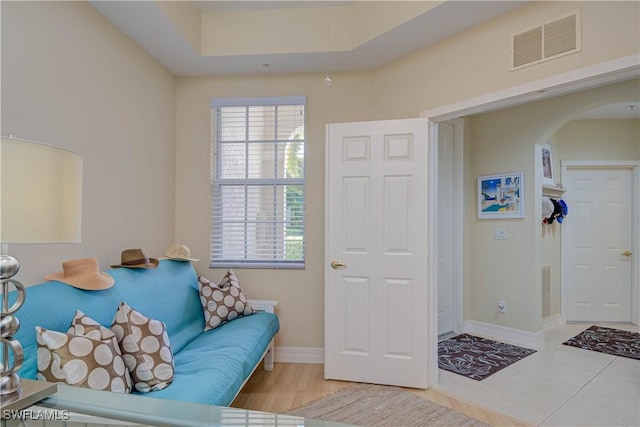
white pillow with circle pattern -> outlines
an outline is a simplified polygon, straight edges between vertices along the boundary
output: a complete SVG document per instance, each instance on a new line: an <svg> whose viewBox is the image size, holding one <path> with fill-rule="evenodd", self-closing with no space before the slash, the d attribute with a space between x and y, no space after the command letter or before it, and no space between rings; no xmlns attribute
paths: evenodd
<svg viewBox="0 0 640 427"><path fill-rule="evenodd" d="M213 329L238 317L254 314L255 310L247 303L247 299L244 293L240 287L239 282L233 270L229 270L219 285L216 284L201 276L198 279L198 285L201 302L205 319L205 331Z"/></svg>
<svg viewBox="0 0 640 427"><path fill-rule="evenodd" d="M142 393L164 389L172 383L174 376L174 367L173 356L165 323L161 321L148 318L121 301L110 329L115 333L126 364L131 374L135 390Z"/></svg>
<svg viewBox="0 0 640 427"><path fill-rule="evenodd" d="M52 331L36 326L38 379L51 382L62 382L70 385L99 390L106 390L121 393L129 393L131 389L131 380L129 372L121 355L117 344L112 337L102 340L92 338L77 334Z"/></svg>

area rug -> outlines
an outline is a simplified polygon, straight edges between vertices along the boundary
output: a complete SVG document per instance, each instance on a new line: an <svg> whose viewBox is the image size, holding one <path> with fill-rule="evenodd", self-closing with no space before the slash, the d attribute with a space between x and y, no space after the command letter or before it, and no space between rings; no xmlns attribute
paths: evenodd
<svg viewBox="0 0 640 427"><path fill-rule="evenodd" d="M287 413L293 415L324 421L374 427L393 426L460 426L483 427L489 425L449 408L427 400L411 392L398 387L387 386L372 384L357 384L319 399Z"/></svg>
<svg viewBox="0 0 640 427"><path fill-rule="evenodd" d="M588 350L629 358L640 360L640 333L598 326L592 326L574 337L563 343L565 345L577 347Z"/></svg>
<svg viewBox="0 0 640 427"><path fill-rule="evenodd" d="M462 334L438 343L438 364L439 368L479 381L483 380L508 366L535 352L535 350L529 349L466 334Z"/></svg>

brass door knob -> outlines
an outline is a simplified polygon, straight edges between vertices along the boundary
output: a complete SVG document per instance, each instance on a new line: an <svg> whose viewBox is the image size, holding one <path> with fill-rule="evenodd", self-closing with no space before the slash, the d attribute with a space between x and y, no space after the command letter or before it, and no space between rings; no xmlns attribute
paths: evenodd
<svg viewBox="0 0 640 427"><path fill-rule="evenodd" d="M336 269L342 267L346 267L346 264L340 262L334 259L335 260L331 260L330 264L333 269Z"/></svg>
<svg viewBox="0 0 640 427"><path fill-rule="evenodd" d="M632 254L632 252L628 250L627 250L620 255L622 255L626 257L630 257Z"/></svg>

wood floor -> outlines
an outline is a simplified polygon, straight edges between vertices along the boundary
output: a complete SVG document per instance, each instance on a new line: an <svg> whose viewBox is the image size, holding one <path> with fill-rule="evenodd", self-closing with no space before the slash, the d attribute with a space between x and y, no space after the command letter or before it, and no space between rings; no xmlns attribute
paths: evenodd
<svg viewBox="0 0 640 427"><path fill-rule="evenodd" d="M317 364L298 364L276 363L272 372L266 372L260 365L256 370L232 405L234 407L276 413L284 413L354 384L350 382L330 380L325 380L323 376L323 365ZM431 389L427 390L407 389L426 399L454 409L460 412L494 426L527 426L529 425L512 418L481 407L477 405Z"/></svg>

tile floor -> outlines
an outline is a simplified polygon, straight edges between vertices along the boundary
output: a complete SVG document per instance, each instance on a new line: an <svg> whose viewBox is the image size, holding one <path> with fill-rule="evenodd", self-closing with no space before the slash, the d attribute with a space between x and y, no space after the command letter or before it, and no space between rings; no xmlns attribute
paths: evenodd
<svg viewBox="0 0 640 427"><path fill-rule="evenodd" d="M569 324L555 327L545 332L545 347L482 381L475 381L447 371L439 370L439 382L436 388L533 425L548 426L640 426L640 360L614 356L563 345L561 344L593 324ZM600 324L604 326L638 332L640 327L628 324Z"/></svg>

